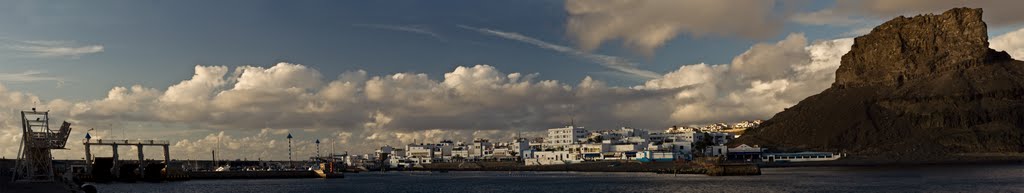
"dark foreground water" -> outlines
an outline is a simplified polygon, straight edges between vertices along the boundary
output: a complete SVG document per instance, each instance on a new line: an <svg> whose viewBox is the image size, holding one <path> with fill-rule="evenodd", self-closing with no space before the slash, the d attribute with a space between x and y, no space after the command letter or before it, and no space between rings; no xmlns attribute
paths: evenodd
<svg viewBox="0 0 1024 193"><path fill-rule="evenodd" d="M638 173L527 172L455 172L443 173L421 172L401 172L348 174L345 179L281 179L259 180L199 180L165 183L126 183L98 184L100 192L150 192L173 193L212 192L222 193L245 192L527 192L531 193L564 192L612 192L616 193L639 192L1024 192L1024 165L988 165L982 166L877 167L793 168L765 168L762 176L744 176L712 177L700 175L683 175Z"/></svg>

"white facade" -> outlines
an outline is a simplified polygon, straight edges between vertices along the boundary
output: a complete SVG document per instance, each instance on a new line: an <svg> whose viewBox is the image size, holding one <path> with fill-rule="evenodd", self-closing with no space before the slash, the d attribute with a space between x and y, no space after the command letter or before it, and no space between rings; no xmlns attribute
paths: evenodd
<svg viewBox="0 0 1024 193"><path fill-rule="evenodd" d="M590 134L582 127L570 126L565 127L548 129L548 136L545 140L546 145L553 147L562 147L573 144L578 144L585 141Z"/></svg>
<svg viewBox="0 0 1024 193"><path fill-rule="evenodd" d="M649 136L649 131L642 129L637 129L626 127L621 127L623 128L612 130L592 132L589 137L593 138L596 137L600 137L603 143L641 143L646 142L646 140ZM609 142L603 142L604 141L611 141Z"/></svg>
<svg viewBox="0 0 1024 193"><path fill-rule="evenodd" d="M392 155L388 160L388 166L391 168L404 167L408 167L408 165L405 165L404 161L406 160L405 156L397 155Z"/></svg>
<svg viewBox="0 0 1024 193"><path fill-rule="evenodd" d="M473 143L470 147L469 152L470 154L468 158L475 159L483 159L487 157L490 157L493 152L493 144L487 139L475 139Z"/></svg>
<svg viewBox="0 0 1024 193"><path fill-rule="evenodd" d="M502 146L504 147L496 147L492 152L492 156L494 159L505 160L511 159L515 159L517 154L518 154L515 150L507 146Z"/></svg>
<svg viewBox="0 0 1024 193"><path fill-rule="evenodd" d="M744 121L737 123L736 123L731 127L736 128L750 128L758 126L764 121L761 120L755 120L751 121Z"/></svg>
<svg viewBox="0 0 1024 193"><path fill-rule="evenodd" d="M532 153L532 157L525 159L525 165L543 165L566 164L578 163L582 162L578 153L567 151L538 151Z"/></svg>
<svg viewBox="0 0 1024 193"><path fill-rule="evenodd" d="M684 127L672 126L674 127L667 128L665 131L665 133L671 133L688 132L692 132L697 130L697 128L689 127Z"/></svg>
<svg viewBox="0 0 1024 193"><path fill-rule="evenodd" d="M434 144L411 144L406 146L406 156L410 159L416 159L423 158L432 159L434 156Z"/></svg>
<svg viewBox="0 0 1024 193"><path fill-rule="evenodd" d="M452 151L453 160L454 159L469 159L470 157L470 155L469 148L464 146L462 147L455 147Z"/></svg>
<svg viewBox="0 0 1024 193"><path fill-rule="evenodd" d="M658 133L654 133L650 134L649 141L652 142L677 143L681 143L683 142L688 143L692 143L700 138L701 134L697 132L690 130L689 131L683 130L679 130L672 132Z"/></svg>
<svg viewBox="0 0 1024 193"><path fill-rule="evenodd" d="M434 148L433 152L434 152L433 158L437 161L447 162L452 160L453 154L453 150L454 146L453 144L449 142L450 143L445 143L435 144L433 148Z"/></svg>

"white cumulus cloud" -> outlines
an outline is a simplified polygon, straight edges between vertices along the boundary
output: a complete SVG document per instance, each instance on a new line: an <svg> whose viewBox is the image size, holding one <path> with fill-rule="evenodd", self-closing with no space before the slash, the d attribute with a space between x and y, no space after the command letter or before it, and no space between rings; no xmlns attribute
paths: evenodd
<svg viewBox="0 0 1024 193"><path fill-rule="evenodd" d="M1017 60L1024 60L1024 28L1023 28L1001 35L1000 35L990 39L990 47L996 50L1006 51L1012 57Z"/></svg>

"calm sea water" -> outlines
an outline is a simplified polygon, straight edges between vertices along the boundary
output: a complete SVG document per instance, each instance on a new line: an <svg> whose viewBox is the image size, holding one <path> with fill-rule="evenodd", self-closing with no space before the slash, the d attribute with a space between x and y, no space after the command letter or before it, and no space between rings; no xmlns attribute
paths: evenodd
<svg viewBox="0 0 1024 193"><path fill-rule="evenodd" d="M786 168L765 168L762 176L740 176L712 177L700 175L683 175L639 173L526 172L455 172L443 173L421 172L377 172L349 174L343 179L279 179L257 180L199 180L164 183L124 183L98 184L101 193L120 192L189 193L200 192L234 193L249 192L526 192L535 193L558 192L612 192L617 193L640 192L1024 192L1024 165L987 165L983 166L876 167L840 167Z"/></svg>

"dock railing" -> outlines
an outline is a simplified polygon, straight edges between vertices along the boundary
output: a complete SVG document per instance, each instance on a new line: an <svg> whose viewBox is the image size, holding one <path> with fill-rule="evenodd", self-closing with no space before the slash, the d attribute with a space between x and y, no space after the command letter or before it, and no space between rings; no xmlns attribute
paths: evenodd
<svg viewBox="0 0 1024 193"><path fill-rule="evenodd" d="M169 145L169 140L141 140L119 139L83 139L83 143L89 143L95 145L115 144L122 145Z"/></svg>

